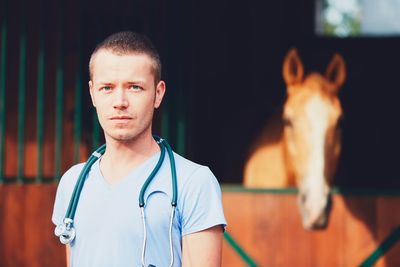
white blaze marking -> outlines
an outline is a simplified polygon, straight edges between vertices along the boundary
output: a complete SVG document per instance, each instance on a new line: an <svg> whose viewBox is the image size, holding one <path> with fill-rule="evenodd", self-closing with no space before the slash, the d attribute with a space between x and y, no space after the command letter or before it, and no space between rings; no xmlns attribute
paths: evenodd
<svg viewBox="0 0 400 267"><path fill-rule="evenodd" d="M324 172L325 150L325 140L328 124L328 109L320 97L316 96L310 99L306 106L306 111L305 113L308 119L310 133L308 142L310 150L310 156L306 176L312 177L314 179L323 177Z"/></svg>
<svg viewBox="0 0 400 267"><path fill-rule="evenodd" d="M328 107L324 104L322 99L318 96L315 96L310 99L306 106L305 112L309 125L309 135L308 139L309 151L310 152L305 175L303 182L302 188L307 195L306 200L304 204L308 214L310 222L317 219L318 217L324 210L327 200L328 187L324 177L325 153L325 139L328 126Z"/></svg>

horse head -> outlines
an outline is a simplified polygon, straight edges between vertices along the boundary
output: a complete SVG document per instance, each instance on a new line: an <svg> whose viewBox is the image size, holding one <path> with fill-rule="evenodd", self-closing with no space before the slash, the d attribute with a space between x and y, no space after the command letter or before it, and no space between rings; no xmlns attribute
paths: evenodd
<svg viewBox="0 0 400 267"><path fill-rule="evenodd" d="M346 73L344 60L340 55L335 54L327 68L325 74L311 73L305 76L303 65L296 49L292 49L287 53L283 66L283 75L287 90L287 98L283 108L283 136L286 160L290 176L294 179L299 191L298 201L302 218L303 226L307 229L324 227L327 220L327 208L329 200L330 186L336 167L341 148L339 123L342 117L342 108L338 96L338 92L345 80Z"/></svg>

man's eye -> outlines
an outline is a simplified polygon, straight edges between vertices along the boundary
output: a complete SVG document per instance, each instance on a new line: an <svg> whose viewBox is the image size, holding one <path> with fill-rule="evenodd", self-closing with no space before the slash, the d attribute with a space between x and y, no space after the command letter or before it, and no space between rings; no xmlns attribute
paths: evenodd
<svg viewBox="0 0 400 267"><path fill-rule="evenodd" d="M137 91L141 90L142 88L140 86L136 85L131 85L129 88L132 90Z"/></svg>
<svg viewBox="0 0 400 267"><path fill-rule="evenodd" d="M105 91L110 91L113 89L109 86L105 86L101 88Z"/></svg>

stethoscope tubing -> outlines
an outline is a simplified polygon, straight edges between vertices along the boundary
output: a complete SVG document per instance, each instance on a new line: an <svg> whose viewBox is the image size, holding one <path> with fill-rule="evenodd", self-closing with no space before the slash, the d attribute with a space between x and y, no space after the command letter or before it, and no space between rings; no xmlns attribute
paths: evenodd
<svg viewBox="0 0 400 267"><path fill-rule="evenodd" d="M174 260L172 237L172 230L175 211L177 204L178 193L177 188L177 179L175 161L172 149L168 143L163 139L157 136L153 136L160 147L160 157L155 167L141 188L139 196L139 206L141 211L141 215L143 223L143 228L144 236L143 234L142 262L142 266L145 266L145 254L147 239L147 234L145 214L145 205L144 196L147 189L151 182L158 172L161 167L165 157L165 152L166 150L170 161L170 166L172 181L172 195L171 204L172 208L171 213L169 231L170 259L171 257L170 266L172 267ZM75 238L74 220L75 215L81 192L83 188L86 178L92 166L104 153L106 149L106 144L104 144L91 154L83 168L79 176L70 200L66 214L63 223L57 226L55 230L55 234L60 237L61 243L66 244L70 243Z"/></svg>
<svg viewBox="0 0 400 267"><path fill-rule="evenodd" d="M81 192L87 175L90 169L97 159L105 152L106 146L104 143L102 146L98 148L95 152L92 153L87 162L84 166L80 174L72 195L73 197L70 201L65 217L70 219L73 220L74 218L78 203Z"/></svg>
<svg viewBox="0 0 400 267"><path fill-rule="evenodd" d="M153 179L158 172L164 160L165 156L165 148L161 141L159 144L161 150L159 159L155 167L146 180L143 185L140 192L139 197L139 207L144 207L145 205L144 198L145 192Z"/></svg>

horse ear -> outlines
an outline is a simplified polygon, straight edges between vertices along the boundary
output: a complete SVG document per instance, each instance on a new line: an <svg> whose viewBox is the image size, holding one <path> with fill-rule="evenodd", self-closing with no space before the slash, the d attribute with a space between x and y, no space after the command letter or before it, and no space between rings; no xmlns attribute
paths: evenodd
<svg viewBox="0 0 400 267"><path fill-rule="evenodd" d="M303 65L299 56L298 57L297 49L293 48L287 53L287 54L284 60L283 67L283 75L286 85L292 85L301 82L303 78L304 70Z"/></svg>
<svg viewBox="0 0 400 267"><path fill-rule="evenodd" d="M332 87L335 92L335 94L338 90L343 84L345 80L346 76L346 68L344 59L339 54L335 54L332 59L327 68L325 74L326 79L331 83Z"/></svg>

